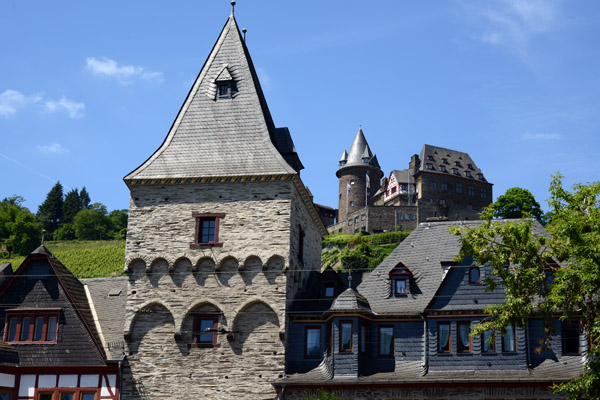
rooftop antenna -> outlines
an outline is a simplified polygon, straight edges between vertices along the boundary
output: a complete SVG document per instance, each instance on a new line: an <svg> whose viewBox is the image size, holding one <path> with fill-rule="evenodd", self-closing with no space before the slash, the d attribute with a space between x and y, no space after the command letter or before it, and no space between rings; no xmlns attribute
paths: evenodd
<svg viewBox="0 0 600 400"><path fill-rule="evenodd" d="M243 35L243 39L245 43L246 40L246 35L247 29L245 28L242 29Z"/></svg>
<svg viewBox="0 0 600 400"><path fill-rule="evenodd" d="M231 1L230 3L232 7L231 12L232 17L234 14L234 8L236 4L236 2L235 1Z"/></svg>

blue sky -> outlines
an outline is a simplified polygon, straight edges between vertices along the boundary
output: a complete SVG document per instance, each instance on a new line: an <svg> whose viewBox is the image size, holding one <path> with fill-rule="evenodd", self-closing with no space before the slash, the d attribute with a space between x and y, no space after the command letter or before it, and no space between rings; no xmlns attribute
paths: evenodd
<svg viewBox="0 0 600 400"><path fill-rule="evenodd" d="M468 152L494 186L494 198L516 185L530 190L545 209L551 173L561 171L567 185L599 180L600 130L600 1L455 0L430 2L333 0L263 1L238 0L235 13L239 25L248 29L247 42L276 125L289 127L305 169L301 175L319 203L337 207L337 163L344 149L350 146L360 124L386 175L393 169L405 169L412 154L419 153L424 143ZM16 194L26 197L26 205L34 212L58 179L66 190L86 186L93 200L106 204L109 210L128 207L129 194L121 178L140 164L159 147L231 11L229 1L104 1L100 2L4 0L0 4L0 198Z"/></svg>

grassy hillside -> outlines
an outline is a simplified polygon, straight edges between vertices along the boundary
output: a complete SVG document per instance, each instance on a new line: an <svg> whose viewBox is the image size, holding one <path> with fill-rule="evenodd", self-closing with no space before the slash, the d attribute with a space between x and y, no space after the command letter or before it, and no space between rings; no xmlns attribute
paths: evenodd
<svg viewBox="0 0 600 400"><path fill-rule="evenodd" d="M73 274L79 278L87 278L117 276L122 274L125 262L125 240L115 241L80 241L58 242L46 242L45 245ZM15 256L11 258L0 258L0 263L11 262L14 270L24 261L25 257L21 256Z"/></svg>
<svg viewBox="0 0 600 400"><path fill-rule="evenodd" d="M329 235L323 239L323 248L321 264L324 268L330 266L336 269L340 269L344 271L371 271L381 263L397 246L401 242L407 237L411 232L401 231L399 232L393 232L367 235L361 234L352 235L340 234Z"/></svg>

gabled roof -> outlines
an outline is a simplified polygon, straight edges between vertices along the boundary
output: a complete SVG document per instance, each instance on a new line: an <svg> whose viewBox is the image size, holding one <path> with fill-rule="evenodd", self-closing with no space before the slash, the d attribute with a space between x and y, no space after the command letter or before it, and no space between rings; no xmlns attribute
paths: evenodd
<svg viewBox="0 0 600 400"><path fill-rule="evenodd" d="M379 170L381 174L383 174L380 170L380 166L375 155L373 155L368 144L361 127L360 127L348 152L345 149L339 162L340 166L339 171L348 167L370 167L373 169Z"/></svg>
<svg viewBox="0 0 600 400"><path fill-rule="evenodd" d="M367 299L352 288L348 288L337 297L329 309L328 313L352 312L367 313L371 312Z"/></svg>
<svg viewBox="0 0 600 400"><path fill-rule="evenodd" d="M0 291L0 297L4 297L10 292L12 287L19 283L19 279L27 276L30 265L35 268L34 263L43 262L49 266L50 274L54 276L65 293L67 298L83 327L84 331L88 332L90 338L79 337L77 345L85 346L85 343L92 343L97 349L100 356L106 360L106 355L102 347L99 333L96 327L94 319L84 286L46 247L42 245L29 254L10 279ZM19 309L20 304L15 304L9 309ZM44 308L48 308L49 304L39 304ZM95 360L94 355L90 354L90 360ZM32 276L38 280L37 274ZM18 346L17 349L23 348L23 346ZM6 310L10 307L4 307ZM26 360L27 363L32 360Z"/></svg>
<svg viewBox="0 0 600 400"><path fill-rule="evenodd" d="M228 19L219 37L176 118L163 144L149 159L123 179L128 183L138 180L180 178L222 177L237 176L298 174L294 167L301 167L300 163L291 166L278 151L276 142L292 142L283 132L275 133L275 128L249 54L233 14ZM217 81L222 79L234 81L231 98L217 99ZM286 143L282 146L289 148L289 152L294 152L293 143Z"/></svg>

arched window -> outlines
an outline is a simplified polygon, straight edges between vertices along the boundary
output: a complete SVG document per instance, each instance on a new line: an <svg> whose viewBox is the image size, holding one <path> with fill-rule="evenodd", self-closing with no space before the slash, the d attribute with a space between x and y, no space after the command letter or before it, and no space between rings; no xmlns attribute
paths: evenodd
<svg viewBox="0 0 600 400"><path fill-rule="evenodd" d="M480 271L479 267L471 267L469 270L469 283L473 284L477 284L481 283L481 278Z"/></svg>

